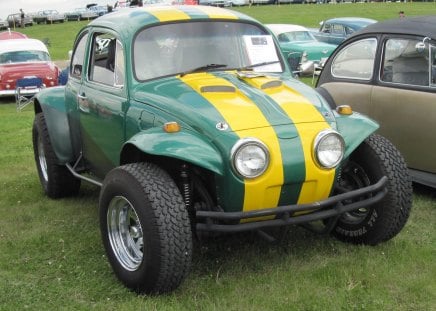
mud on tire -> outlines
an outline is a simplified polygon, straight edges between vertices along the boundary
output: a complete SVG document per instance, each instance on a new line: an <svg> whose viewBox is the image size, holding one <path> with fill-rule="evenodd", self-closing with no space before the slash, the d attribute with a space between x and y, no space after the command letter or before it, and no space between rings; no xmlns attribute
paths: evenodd
<svg viewBox="0 0 436 311"><path fill-rule="evenodd" d="M373 134L364 141L352 154L347 165L343 168L339 182L340 186L350 190L373 184L385 175L388 179L386 196L379 202L370 207L361 209L350 213L346 213L340 217L333 231L333 235L342 241L374 245L389 240L399 233L404 226L408 218L412 204L412 184L405 161L397 149L385 138L379 135Z"/></svg>

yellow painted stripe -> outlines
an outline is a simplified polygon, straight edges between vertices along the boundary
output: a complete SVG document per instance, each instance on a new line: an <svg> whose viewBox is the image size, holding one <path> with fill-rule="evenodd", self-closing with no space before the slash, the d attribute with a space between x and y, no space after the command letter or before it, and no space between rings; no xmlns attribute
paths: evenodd
<svg viewBox="0 0 436 311"><path fill-rule="evenodd" d="M171 6L167 6L169 7L147 7L147 12L148 12L155 16L159 21L164 22L176 20L187 20L191 17L181 10Z"/></svg>
<svg viewBox="0 0 436 311"><path fill-rule="evenodd" d="M199 6L195 8L207 15L211 18L217 18L234 19L238 19L238 17L230 11L227 11L217 7L209 6Z"/></svg>
<svg viewBox="0 0 436 311"><path fill-rule="evenodd" d="M298 131L301 140L306 166L306 178L301 190L298 201L299 204L308 203L328 197L334 181L335 173L335 169L327 170L319 168L316 164L312 154L314 140L317 134L322 130L330 128L329 124L325 120L319 111L303 96L294 90L283 84L282 86L264 89L264 92L272 98L287 114L294 123ZM259 88L267 82L274 79L265 77L247 79L246 81L256 87Z"/></svg>
<svg viewBox="0 0 436 311"><path fill-rule="evenodd" d="M236 92L207 92L203 93L200 91L202 87L207 86L226 85L233 86L229 81L212 75L207 73L200 73L183 76L179 79L191 87L208 101L221 114L232 129L236 128L245 129L236 133L240 138L249 137L255 137L261 140L268 148L271 156L269 168L264 175L254 180L245 180L245 193L243 210L247 211L277 206L280 197L281 187L284 179L281 153L278 139L276 134L263 114L260 110L250 99L237 89ZM253 124L260 125L258 129L252 129Z"/></svg>

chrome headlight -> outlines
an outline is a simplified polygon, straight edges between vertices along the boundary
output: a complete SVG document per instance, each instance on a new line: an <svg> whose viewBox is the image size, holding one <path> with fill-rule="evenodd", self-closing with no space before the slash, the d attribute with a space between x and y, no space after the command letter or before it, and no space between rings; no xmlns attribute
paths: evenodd
<svg viewBox="0 0 436 311"><path fill-rule="evenodd" d="M328 129L320 132L317 136L314 143L314 152L315 158L317 162L320 167L328 169L336 167L340 163L343 158L344 154L345 145L344 141L342 137L338 132Z"/></svg>
<svg viewBox="0 0 436 311"><path fill-rule="evenodd" d="M269 153L267 147L260 140L253 138L245 138L239 140L233 147L231 151L231 155L232 165L236 173L241 176L245 178L254 178L259 176L264 173L267 168L269 164Z"/></svg>

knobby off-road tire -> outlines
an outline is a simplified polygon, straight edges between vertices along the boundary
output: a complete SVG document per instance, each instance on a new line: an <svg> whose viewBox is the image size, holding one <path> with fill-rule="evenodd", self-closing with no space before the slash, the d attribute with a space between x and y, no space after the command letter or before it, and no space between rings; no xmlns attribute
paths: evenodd
<svg viewBox="0 0 436 311"><path fill-rule="evenodd" d="M100 223L103 242L108 258L117 277L129 288L139 293L163 293L171 291L178 287L189 272L192 255L192 237L189 216L181 195L175 183L167 173L156 165L149 163L134 163L115 168L105 177L100 196Z"/></svg>
<svg viewBox="0 0 436 311"><path fill-rule="evenodd" d="M64 165L58 165L58 159L52 147L44 115L42 113L38 113L35 117L33 125L32 137L35 160L40 181L44 191L49 198L58 198L75 195L77 194L80 188L81 181L73 176L69 170Z"/></svg>
<svg viewBox="0 0 436 311"><path fill-rule="evenodd" d="M340 240L353 243L374 245L389 240L399 233L404 226L408 218L412 204L412 184L405 161L397 149L385 138L379 135L373 134L364 141L353 153L348 164L341 173L340 186L350 189L355 189L375 183L384 175L388 177L387 187L388 191L385 197L378 203L370 207L360 209L350 213L346 213L340 217L336 226L333 230L333 234Z"/></svg>

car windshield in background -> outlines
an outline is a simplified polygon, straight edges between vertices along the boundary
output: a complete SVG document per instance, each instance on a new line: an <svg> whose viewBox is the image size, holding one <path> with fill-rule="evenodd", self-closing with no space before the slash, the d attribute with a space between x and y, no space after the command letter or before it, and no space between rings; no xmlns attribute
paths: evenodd
<svg viewBox="0 0 436 311"><path fill-rule="evenodd" d="M293 31L291 32L287 32L279 35L279 41L284 42L301 42L312 41L316 41L315 37L308 31Z"/></svg>
<svg viewBox="0 0 436 311"><path fill-rule="evenodd" d="M50 59L49 55L46 52L42 51L14 51L12 52L8 52L0 54L0 64L20 63L27 62L49 61Z"/></svg>
<svg viewBox="0 0 436 311"><path fill-rule="evenodd" d="M203 67L206 71L243 68L255 64L263 63L267 65L255 67L251 70L258 72L282 72L283 68L279 58L279 54L270 35L255 25L237 22L194 22L162 25L145 29L138 34L134 43L134 72L138 80L145 80L187 72ZM218 64L226 66L214 66Z"/></svg>

